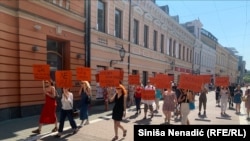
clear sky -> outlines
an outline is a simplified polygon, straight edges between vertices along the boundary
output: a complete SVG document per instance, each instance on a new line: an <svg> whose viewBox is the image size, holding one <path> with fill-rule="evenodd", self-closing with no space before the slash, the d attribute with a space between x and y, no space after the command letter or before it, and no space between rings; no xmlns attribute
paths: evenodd
<svg viewBox="0 0 250 141"><path fill-rule="evenodd" d="M234 47L238 51L237 55L242 56L244 61L246 61L246 69L250 71L250 0L240 0L236 1L230 0L206 0L208 1L198 0L156 0L156 4L159 6L168 5L169 9L169 15L174 16L179 15L179 22L183 23L197 19L203 24L203 28L213 34L218 40L221 45L225 47Z"/></svg>

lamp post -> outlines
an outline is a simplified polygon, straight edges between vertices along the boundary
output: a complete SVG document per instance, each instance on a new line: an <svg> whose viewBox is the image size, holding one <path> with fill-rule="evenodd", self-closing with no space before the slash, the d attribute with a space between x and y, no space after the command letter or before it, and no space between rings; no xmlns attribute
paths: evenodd
<svg viewBox="0 0 250 141"><path fill-rule="evenodd" d="M119 51L119 53L121 60L110 60L110 67L112 67L113 62L122 62L125 56L126 51L125 50L123 47L122 45L122 47Z"/></svg>

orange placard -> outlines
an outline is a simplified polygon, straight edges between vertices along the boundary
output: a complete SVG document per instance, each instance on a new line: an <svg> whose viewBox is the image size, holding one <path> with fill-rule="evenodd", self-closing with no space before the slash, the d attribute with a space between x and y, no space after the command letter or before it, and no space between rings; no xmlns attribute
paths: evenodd
<svg viewBox="0 0 250 141"><path fill-rule="evenodd" d="M202 77L198 77L194 75L188 74L181 74L180 77L179 84L179 88L193 90L191 91L198 92L201 90L202 81Z"/></svg>
<svg viewBox="0 0 250 141"><path fill-rule="evenodd" d="M91 79L91 68L85 67L77 67L76 70L76 74L77 80L80 80L89 81L90 83Z"/></svg>
<svg viewBox="0 0 250 141"><path fill-rule="evenodd" d="M140 83L140 76L138 75L129 75L128 78L129 85L139 85Z"/></svg>
<svg viewBox="0 0 250 141"><path fill-rule="evenodd" d="M101 87L114 87L119 86L119 82L121 77L121 74L119 70L118 71L116 70L102 70L101 72L100 70L99 77L99 82Z"/></svg>
<svg viewBox="0 0 250 141"><path fill-rule="evenodd" d="M37 80L50 80L50 66L46 64L35 64L33 65L33 69L34 79Z"/></svg>
<svg viewBox="0 0 250 141"><path fill-rule="evenodd" d="M203 84L208 83L212 82L211 81L211 75L197 75L201 77L202 77L202 82Z"/></svg>
<svg viewBox="0 0 250 141"><path fill-rule="evenodd" d="M152 85L155 85L155 77L149 77L149 80Z"/></svg>
<svg viewBox="0 0 250 141"><path fill-rule="evenodd" d="M144 100L155 100L155 90L142 90L141 98Z"/></svg>
<svg viewBox="0 0 250 141"><path fill-rule="evenodd" d="M122 70L120 70L120 80L123 80L124 76L124 71Z"/></svg>
<svg viewBox="0 0 250 141"><path fill-rule="evenodd" d="M167 88L171 88L171 82L173 78L174 77L163 74L157 74L154 80L155 80L155 84L157 88L163 89Z"/></svg>
<svg viewBox="0 0 250 141"><path fill-rule="evenodd" d="M69 70L62 71L64 70L60 71L56 71L56 86L62 88L71 88L72 86L72 72Z"/></svg>
<svg viewBox="0 0 250 141"><path fill-rule="evenodd" d="M218 86L223 86L228 87L229 85L229 77L227 76L219 76L221 77L217 76L215 79L215 85Z"/></svg>

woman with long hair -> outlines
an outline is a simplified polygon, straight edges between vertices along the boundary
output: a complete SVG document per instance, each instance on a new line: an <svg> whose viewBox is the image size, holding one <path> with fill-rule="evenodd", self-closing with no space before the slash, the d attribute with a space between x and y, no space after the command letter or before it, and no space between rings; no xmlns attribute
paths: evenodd
<svg viewBox="0 0 250 141"><path fill-rule="evenodd" d="M165 124L170 124L171 112L173 112L175 110L175 106L177 102L177 100L175 92L170 88L169 87L166 91L165 89L162 95L163 99L163 105L162 109L165 116Z"/></svg>
<svg viewBox="0 0 250 141"><path fill-rule="evenodd" d="M55 98L56 96L56 91L54 86L53 85L53 81L51 80L46 80L44 81L43 82L43 91L45 98L45 103L44 105L40 116L38 129L37 129L31 132L33 133L40 134L42 126L42 125L47 124L54 124L55 126L52 130L52 132L56 132L58 129L57 123L56 110L57 103Z"/></svg>
<svg viewBox="0 0 250 141"><path fill-rule="evenodd" d="M191 92L189 91L191 90L185 90L181 91L181 94L178 100L179 101L181 105L180 106L181 109L180 110L182 115L181 124L183 125L187 125L191 124L189 122L188 116L190 112L189 103L190 102L193 100L193 96Z"/></svg>
<svg viewBox="0 0 250 141"><path fill-rule="evenodd" d="M112 113L112 118L114 122L114 129L115 135L112 141L114 141L118 139L118 128L120 128L123 132L123 137L125 137L127 132L127 130L120 124L120 120L121 122L124 116L125 118L126 114L126 104L127 96L127 92L125 88L121 83L117 88L116 86L116 93L114 95L110 96L109 101L112 102L114 101L115 104L114 105Z"/></svg>
<svg viewBox="0 0 250 141"><path fill-rule="evenodd" d="M83 125L83 122L85 126L86 125L90 124L89 123L88 114L88 109L89 103L87 102L89 97L90 99L91 97L91 87L88 81L82 81L80 82L81 86L81 87L79 91L79 95L81 96L81 102L80 115L79 117L81 121L80 127L81 126ZM84 122L86 120L85 124Z"/></svg>

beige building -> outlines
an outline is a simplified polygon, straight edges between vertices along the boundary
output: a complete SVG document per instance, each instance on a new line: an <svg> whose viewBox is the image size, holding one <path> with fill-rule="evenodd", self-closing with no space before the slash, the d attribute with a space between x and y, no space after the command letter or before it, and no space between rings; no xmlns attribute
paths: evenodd
<svg viewBox="0 0 250 141"><path fill-rule="evenodd" d="M146 81L157 73L166 73L174 76L176 82L180 73L191 73L192 71L193 45L194 47L195 37L185 29L175 20L151 1L145 1L133 0L131 4L127 1L117 1L97 0L91 2L91 62L92 76L93 80L98 71L104 69L119 69L124 71L124 78L123 83L127 86L127 76L130 74L140 74L142 83L146 84ZM126 53L123 61L115 61L109 62L112 60L120 60L119 51L121 48L125 48ZM95 82L93 82L93 87L95 87Z"/></svg>

